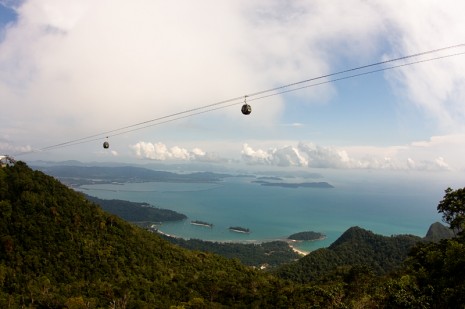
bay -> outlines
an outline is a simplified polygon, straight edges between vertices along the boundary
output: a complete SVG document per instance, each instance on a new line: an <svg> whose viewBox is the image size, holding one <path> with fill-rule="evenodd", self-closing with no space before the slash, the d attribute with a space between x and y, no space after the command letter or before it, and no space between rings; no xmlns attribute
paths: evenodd
<svg viewBox="0 0 465 309"><path fill-rule="evenodd" d="M398 181L388 178L356 178L333 180L334 188L291 188L262 186L257 183L252 183L250 178L232 177L218 183L170 183L158 182L90 185L82 186L81 190L90 195L105 199L119 199L137 202L146 202L160 208L171 209L187 215L188 219L180 222L164 223L158 229L167 234L188 239L192 238L213 241L260 242L286 238L291 234L303 231L314 231L327 235L324 240L297 243L296 247L305 251L309 251L328 246L350 227L358 226L383 235L410 234L424 237L430 224L441 219L435 208L442 195L442 186L419 182L413 182L409 179ZM229 231L229 226L238 226L249 228L251 233L246 234ZM189 224L193 219L213 223L212 228Z"/></svg>

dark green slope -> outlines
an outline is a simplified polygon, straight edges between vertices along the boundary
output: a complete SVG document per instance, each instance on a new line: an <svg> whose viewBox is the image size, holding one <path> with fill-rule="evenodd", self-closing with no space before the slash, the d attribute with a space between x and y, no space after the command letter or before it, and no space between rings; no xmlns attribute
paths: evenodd
<svg viewBox="0 0 465 309"><path fill-rule="evenodd" d="M267 275L246 267L234 260L229 260L212 254L187 251L171 244L156 235L131 225L113 215L108 214L76 192L72 191L53 178L38 171L33 171L22 162L18 162L15 166L0 168L0 308L25 306L50 307L76 306L80 308L109 307L112 303L122 307L162 308L184 303L250 307L255 306L271 306L278 301L278 281Z"/></svg>
<svg viewBox="0 0 465 309"><path fill-rule="evenodd" d="M401 235L388 237L375 234L371 232L358 227L351 227L327 249L320 249L312 252L298 261L280 268L277 273L281 277L291 279L298 282L309 282L316 280L333 272L337 267L352 266L362 266L370 269L378 274L384 274L399 268L413 246L421 240L419 237L410 235Z"/></svg>

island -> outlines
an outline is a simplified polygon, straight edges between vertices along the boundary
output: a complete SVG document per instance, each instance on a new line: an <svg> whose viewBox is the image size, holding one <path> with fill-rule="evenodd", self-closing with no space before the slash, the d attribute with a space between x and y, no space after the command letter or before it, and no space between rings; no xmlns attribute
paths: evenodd
<svg viewBox="0 0 465 309"><path fill-rule="evenodd" d="M325 238L326 236L323 234L318 232L310 231L303 231L305 232L301 232L293 234L288 237L288 239L298 241L307 241L320 240Z"/></svg>
<svg viewBox="0 0 465 309"><path fill-rule="evenodd" d="M212 228L213 226L213 224L202 221L196 220L191 221L191 224L194 225L208 227Z"/></svg>
<svg viewBox="0 0 465 309"><path fill-rule="evenodd" d="M250 232L249 228L245 228L237 226L232 226L234 227L229 227L229 230L234 232L243 233L250 233Z"/></svg>
<svg viewBox="0 0 465 309"><path fill-rule="evenodd" d="M267 180L278 181L282 181L283 179L278 177L270 176L261 176L263 177L258 177L258 179L262 181Z"/></svg>
<svg viewBox="0 0 465 309"><path fill-rule="evenodd" d="M252 183L256 183L261 185L264 186L279 187L288 188L322 188L324 189L333 188L335 187L326 182L311 182L297 183L275 182L271 182L260 180L255 180L257 181L252 181Z"/></svg>

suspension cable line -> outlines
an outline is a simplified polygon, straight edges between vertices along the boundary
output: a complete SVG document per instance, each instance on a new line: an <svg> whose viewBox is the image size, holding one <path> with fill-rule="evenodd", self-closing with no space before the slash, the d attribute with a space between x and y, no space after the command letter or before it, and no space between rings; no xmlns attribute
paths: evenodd
<svg viewBox="0 0 465 309"><path fill-rule="evenodd" d="M314 83L307 85L303 85L326 78L382 65L408 59L422 56L461 47L465 47L464 43L451 46L395 58L332 73L276 87L229 99L178 112L141 122L81 138L67 141L27 152L22 152L15 155L22 155L30 153L47 151L91 142L140 130L193 116L226 108L243 103L244 97L250 102L283 94L321 85L366 75L408 66L421 63L457 56L465 54L465 52L461 52L414 61L350 75Z"/></svg>

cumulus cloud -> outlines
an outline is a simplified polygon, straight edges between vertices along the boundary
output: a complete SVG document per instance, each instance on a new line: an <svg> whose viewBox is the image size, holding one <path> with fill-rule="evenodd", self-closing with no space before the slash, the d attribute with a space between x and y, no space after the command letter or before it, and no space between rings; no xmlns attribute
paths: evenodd
<svg viewBox="0 0 465 309"><path fill-rule="evenodd" d="M24 153L28 153L32 151L32 150L31 146L27 145L21 146L14 145L10 143L0 141L0 154L9 154Z"/></svg>
<svg viewBox="0 0 465 309"><path fill-rule="evenodd" d="M9 105L8 118L22 121L8 125L26 128L29 134L22 138L41 140L45 133L54 138L73 136L82 136L115 128L196 107L234 96L244 92L268 87L278 81L264 78L265 72L252 73L256 68L244 61L250 52L255 53L257 48L245 42L253 40L248 33L249 21L242 11L248 7L232 1L203 1L196 3L185 1L164 2L143 0L137 3L117 0L111 3L85 0L74 0L63 2L52 0L37 1L29 0L17 8L18 21L6 30L4 39L0 44L0 90L2 101ZM276 104L272 104L259 115L264 123L275 118L282 105L279 98L272 98Z"/></svg>
<svg viewBox="0 0 465 309"><path fill-rule="evenodd" d="M242 159L248 164L260 164L265 165L288 166L310 167L321 168L349 168L351 163L347 154L342 150L337 150L333 148L320 146L310 143L299 143L296 147L292 146L287 146L279 148L271 148L267 150L256 149L256 150L247 144L243 144Z"/></svg>
<svg viewBox="0 0 465 309"><path fill-rule="evenodd" d="M245 144L244 143L242 153L242 157L244 161L250 164L264 164L266 165L271 164L272 160L272 152L261 150L260 149L256 150L252 149L249 145Z"/></svg>
<svg viewBox="0 0 465 309"><path fill-rule="evenodd" d="M242 158L244 162L251 165L292 166L314 168L351 169L372 169L395 170L450 170L451 168L444 158L440 156L432 158L428 160L420 159L404 158L403 155L404 148L398 147L398 152L393 153L391 149L385 149L385 154L390 154L393 156L380 156L381 150L377 154L368 152L361 156L355 156L349 155L349 151L343 149L332 147L326 147L309 143L300 142L296 147L289 146L278 148L271 148L267 150L258 149L254 149L247 144L243 144L242 154Z"/></svg>
<svg viewBox="0 0 465 309"><path fill-rule="evenodd" d="M465 37L464 3L455 0L433 1L377 0L373 1L353 0L339 1L337 5L329 1L285 1L277 0L191 1L115 0L111 2L86 0L59 1L55 0L4 0L0 2L16 11L17 20L2 29L0 45L0 98L5 106L0 115L0 131L16 132L12 138L19 145L32 145L36 148L115 129L253 92L335 72L342 68L352 67L459 43L456 38ZM426 112L434 127L438 126L442 132L464 132L465 124L465 56L445 59L385 73L396 93L406 102ZM401 160L391 155L360 158L347 150L306 144L280 149L243 149L243 157L250 163L289 166L341 167L398 166L419 165L421 161L433 161L435 159L411 157L415 164L405 156ZM282 119L288 107L281 96L267 97L267 104L253 104L253 121L247 122L242 115L224 110L215 111L215 116L204 114L205 125L216 128L220 113L222 135L237 134L237 124L248 129L259 123L254 129L264 139L273 139L275 132L267 132L266 127L281 121L293 124L288 128L298 128L305 119ZM218 159L210 153L201 154L181 147L165 149L158 144L140 151L140 156L160 160ZM289 94L304 104L327 102L338 94L333 83ZM173 135L179 133L172 129L168 134ZM447 156L441 156L452 167ZM149 139L147 135L136 140Z"/></svg>
<svg viewBox="0 0 465 309"><path fill-rule="evenodd" d="M177 146L169 147L164 144L160 142L154 143L142 141L130 146L136 156L140 158L161 161L189 161L206 162L215 163L226 162L226 160L213 153L206 152L199 148L194 148L190 150Z"/></svg>

